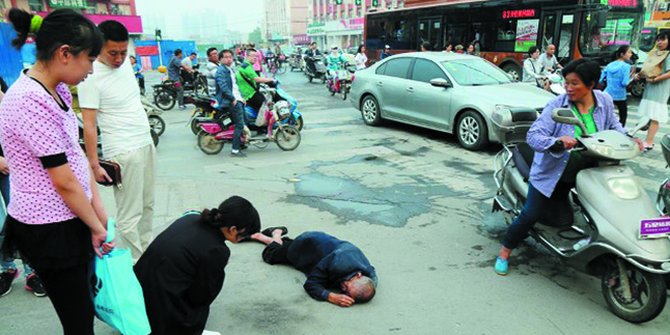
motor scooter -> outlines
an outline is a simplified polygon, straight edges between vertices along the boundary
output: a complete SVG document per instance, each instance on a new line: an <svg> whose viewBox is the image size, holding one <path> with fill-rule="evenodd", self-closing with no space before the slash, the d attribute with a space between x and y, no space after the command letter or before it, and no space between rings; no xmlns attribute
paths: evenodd
<svg viewBox="0 0 670 335"><path fill-rule="evenodd" d="M349 65L345 65L341 70L336 71L331 75L329 75L326 82L326 86L332 97L336 94L340 94L343 100L346 100L351 88L351 84L355 78L354 74L355 72L355 67Z"/></svg>
<svg viewBox="0 0 670 335"><path fill-rule="evenodd" d="M640 152L638 145L627 136L614 130L604 130L586 137L577 138L578 144L573 150L595 163L577 173L575 188L570 192L569 198L574 212L573 223L559 223L548 216L531 229L530 235L566 264L587 274L600 277L602 294L610 310L620 318L633 323L640 323L652 320L663 310L667 297L665 276L670 272L670 241L660 227L657 213L653 203L637 180L632 169L622 162L635 158ZM526 142L526 134L537 117L537 111L529 109L498 108L492 115L492 128L504 146L494 159L494 179L498 188L493 203L493 211L502 211L508 225L520 213L526 200L530 168L535 153ZM559 108L551 112L553 121L579 126L587 134L584 124L573 114L571 109ZM559 140L549 151L557 152L564 150Z"/></svg>
<svg viewBox="0 0 670 335"><path fill-rule="evenodd" d="M326 82L327 69L324 63L324 59L322 55L318 55L314 56L305 56L305 70L304 72L308 79L310 83L315 79L321 79L322 83Z"/></svg>
<svg viewBox="0 0 670 335"><path fill-rule="evenodd" d="M275 142L280 149L284 151L291 151L296 149L299 145L301 141L301 136L296 127L287 124L277 123L276 121L287 117L289 110L286 101L274 105L272 109L268 109L265 104L261 111L266 119L266 124L261 126L249 125L241 135L241 143L248 145L252 145L262 149L267 147L270 142ZM201 129L198 135L197 144L201 151L209 155L214 155L220 153L223 148L225 143L233 141L234 131L235 127L228 110L224 110L220 117L216 120L199 124Z"/></svg>

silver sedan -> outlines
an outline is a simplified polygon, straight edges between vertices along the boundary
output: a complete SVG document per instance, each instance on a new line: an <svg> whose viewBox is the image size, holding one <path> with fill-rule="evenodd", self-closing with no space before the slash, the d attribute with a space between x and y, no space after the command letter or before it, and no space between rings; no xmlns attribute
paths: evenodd
<svg viewBox="0 0 670 335"><path fill-rule="evenodd" d="M378 125L384 120L391 120L454 134L463 147L470 150L480 150L491 141L497 141L494 134L488 131L491 127L490 115L495 109L518 107L532 108L539 111L555 96L530 84L513 82L506 73L493 64L479 57L441 52L415 52L395 55L377 63L367 69L356 72L350 95L350 100L354 107L360 110L365 123L372 126Z"/></svg>

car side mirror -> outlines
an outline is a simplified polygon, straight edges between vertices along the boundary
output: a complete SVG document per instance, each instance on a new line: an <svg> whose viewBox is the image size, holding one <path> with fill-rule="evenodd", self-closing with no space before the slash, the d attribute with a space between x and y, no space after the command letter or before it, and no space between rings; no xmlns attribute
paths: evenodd
<svg viewBox="0 0 670 335"><path fill-rule="evenodd" d="M574 115L573 111L569 108L555 108L552 112L552 120L559 123L574 125L580 127L582 131L582 134L588 134L584 124L578 117Z"/></svg>
<svg viewBox="0 0 670 335"><path fill-rule="evenodd" d="M451 83L450 83L446 80L442 78L435 78L429 81L432 86L439 87L448 88L452 87Z"/></svg>

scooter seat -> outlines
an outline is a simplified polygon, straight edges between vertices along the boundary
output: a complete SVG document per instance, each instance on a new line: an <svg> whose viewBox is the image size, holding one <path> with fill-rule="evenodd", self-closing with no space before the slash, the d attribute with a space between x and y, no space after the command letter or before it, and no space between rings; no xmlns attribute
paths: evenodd
<svg viewBox="0 0 670 335"><path fill-rule="evenodd" d="M534 156L534 151L526 142L520 143L512 149L512 159L516 167L519 172L523 177L525 182L527 182L529 178L530 172L530 168L532 164Z"/></svg>

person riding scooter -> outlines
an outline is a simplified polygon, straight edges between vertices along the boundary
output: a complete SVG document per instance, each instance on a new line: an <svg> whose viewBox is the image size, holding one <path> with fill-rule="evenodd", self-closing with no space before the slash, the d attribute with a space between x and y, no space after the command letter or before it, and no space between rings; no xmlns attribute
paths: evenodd
<svg viewBox="0 0 670 335"><path fill-rule="evenodd" d="M546 106L538 119L534 122L527 135L527 143L535 151L529 179L527 199L521 212L508 229L494 267L495 273L505 276L508 272L508 260L512 251L521 241L527 237L530 230L538 221L549 220L553 222L572 223L573 213L569 200L569 192L574 186L577 172L589 165L589 161L578 152L570 151L578 142L575 138L610 129L626 134L614 112L614 107L611 97L598 90L594 90L600 76L600 65L585 59L579 59L567 65L563 70L566 82L567 93L557 97ZM582 128L555 122L552 118L551 111L560 107L571 108L574 114L582 120L588 134L583 134ZM642 151L642 142L638 139L633 139L638 145Z"/></svg>
<svg viewBox="0 0 670 335"><path fill-rule="evenodd" d="M317 72L315 63L314 58L318 56L322 56L322 54L320 50L318 50L317 44L316 42L312 42L309 46L309 47L305 52L305 59L306 65L309 71L314 74Z"/></svg>

